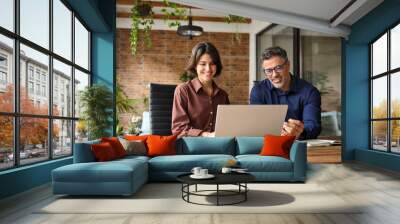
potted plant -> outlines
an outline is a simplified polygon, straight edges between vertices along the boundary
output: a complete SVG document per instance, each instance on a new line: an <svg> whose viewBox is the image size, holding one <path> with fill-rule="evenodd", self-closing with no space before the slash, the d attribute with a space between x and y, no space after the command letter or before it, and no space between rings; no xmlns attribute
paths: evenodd
<svg viewBox="0 0 400 224"><path fill-rule="evenodd" d="M117 135L122 135L124 131L123 127L120 123L119 120L119 116L122 112L123 113L135 112L135 106L138 102L138 101L133 99L129 99L119 84L119 76L117 76L116 93L116 129Z"/></svg>
<svg viewBox="0 0 400 224"><path fill-rule="evenodd" d="M195 76L197 75L188 72L186 71L185 71L181 73L180 76L179 80L183 82L186 82L191 80L197 77Z"/></svg>
<svg viewBox="0 0 400 224"><path fill-rule="evenodd" d="M88 135L89 140L95 139L111 135L106 131L112 126L112 119L113 111L112 113L113 102L112 93L109 88L101 84L96 84L91 86L86 87L80 94L80 98L79 105L82 109L82 114L81 119L83 119L87 125Z"/></svg>

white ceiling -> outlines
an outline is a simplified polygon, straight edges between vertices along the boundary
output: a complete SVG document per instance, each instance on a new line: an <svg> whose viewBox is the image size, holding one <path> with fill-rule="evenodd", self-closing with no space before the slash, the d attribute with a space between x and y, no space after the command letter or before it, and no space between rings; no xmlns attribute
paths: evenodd
<svg viewBox="0 0 400 224"><path fill-rule="evenodd" d="M347 4L351 0L252 0L248 1L238 0L226 0L229 2L251 5L257 7L269 9L274 9L280 11L316 18L325 20L329 20Z"/></svg>
<svg viewBox="0 0 400 224"><path fill-rule="evenodd" d="M302 28L308 30L346 37L350 34L350 26L382 2L384 0L357 0L348 8L333 22L330 21L336 14L350 2L350 0L170 0L174 2L201 8L216 12L239 15L257 20L295 27Z"/></svg>
<svg viewBox="0 0 400 224"><path fill-rule="evenodd" d="M192 9L192 15L197 16L223 17L229 14L238 15L260 21L279 24L332 35L346 37L351 33L351 25L357 21L363 16L380 4L384 0L357 0L348 8L344 11L334 21L330 21L352 0L170 0L170 1L187 5L192 6L197 8ZM130 12L131 5L117 5L117 12ZM161 13L161 7L153 7L154 13ZM162 1L160 0L151 0L154 1Z"/></svg>

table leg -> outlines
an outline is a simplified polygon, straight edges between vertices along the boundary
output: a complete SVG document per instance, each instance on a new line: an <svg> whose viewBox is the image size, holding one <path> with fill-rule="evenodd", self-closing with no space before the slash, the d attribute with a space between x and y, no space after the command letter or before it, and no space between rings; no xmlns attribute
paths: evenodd
<svg viewBox="0 0 400 224"><path fill-rule="evenodd" d="M182 182L181 189L182 199L184 199L184 185Z"/></svg>
<svg viewBox="0 0 400 224"><path fill-rule="evenodd" d="M189 198L190 194L190 184L188 184L187 187L187 193L188 191L187 196L187 201L190 202Z"/></svg>
<svg viewBox="0 0 400 224"><path fill-rule="evenodd" d="M245 192L245 200L243 201L247 201L247 191L248 193L247 186L247 181L245 184L245 190L244 188Z"/></svg>
<svg viewBox="0 0 400 224"><path fill-rule="evenodd" d="M219 206L219 184L217 184L217 206Z"/></svg>

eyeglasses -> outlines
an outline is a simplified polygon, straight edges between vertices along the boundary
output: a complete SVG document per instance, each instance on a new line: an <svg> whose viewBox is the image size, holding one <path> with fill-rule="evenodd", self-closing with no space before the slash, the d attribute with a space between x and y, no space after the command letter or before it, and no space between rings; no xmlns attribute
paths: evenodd
<svg viewBox="0 0 400 224"><path fill-rule="evenodd" d="M285 62L281 64L276 66L273 68L263 68L263 70L265 74L265 75L269 76L273 74L274 70L276 73L280 73L283 72L285 64L288 62L286 60Z"/></svg>

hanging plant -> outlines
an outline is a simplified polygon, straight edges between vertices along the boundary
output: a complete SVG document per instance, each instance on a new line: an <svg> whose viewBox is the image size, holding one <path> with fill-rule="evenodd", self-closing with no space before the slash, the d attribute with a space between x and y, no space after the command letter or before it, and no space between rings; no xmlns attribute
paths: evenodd
<svg viewBox="0 0 400 224"><path fill-rule="evenodd" d="M134 57L137 52L137 48L139 40L140 28L144 29L143 30L143 36L146 47L150 48L152 45L151 37L151 33L152 27L154 23L154 13L151 4L147 2L143 2L142 0L134 0L134 4L131 10L131 20L132 22L130 36L130 41L131 53ZM160 11L164 14L163 19L167 24L171 28L180 26L180 20L187 20L186 10L184 8L180 8L178 4L170 2L167 0L162 0L167 8L164 8Z"/></svg>
<svg viewBox="0 0 400 224"><path fill-rule="evenodd" d="M230 14L224 18L225 22L229 24L234 23L235 23L236 32L235 33L235 37L234 35L235 40L239 42L240 44L241 38L241 34L239 32L239 23L245 23L247 19L241 16L233 15Z"/></svg>
<svg viewBox="0 0 400 224"><path fill-rule="evenodd" d="M137 52L137 48L139 40L140 28L144 29L143 30L143 36L144 42L146 47L150 48L152 45L151 37L151 33L152 27L154 23L154 13L152 9L152 5L148 2L144 2L141 0L134 0L133 6L131 10L131 20L132 22L130 36L130 41L131 53L134 57ZM167 24L169 28L178 27L181 25L180 20L187 20L187 10L179 5L180 4L173 3L168 0L162 0L166 8L162 8L161 11L164 15L163 14L163 19ZM236 23L236 29L235 38L239 43L241 39L239 31L238 33L239 27L238 23L246 22L246 19L244 17L233 15L229 15L225 18L225 22L229 24L232 23Z"/></svg>
<svg viewBox="0 0 400 224"><path fill-rule="evenodd" d="M133 56L136 55L139 37L139 31L141 27L143 28L144 38L145 44L149 49L152 45L151 38L151 30L154 23L154 18L153 20L154 13L152 10L152 6L148 3L144 3L140 0L136 0L131 10L131 20L132 22L130 36L130 41L131 53Z"/></svg>
<svg viewBox="0 0 400 224"><path fill-rule="evenodd" d="M168 26L168 27L172 28L174 27L178 27L181 25L180 20L186 20L187 18L187 13L186 9L182 8L180 8L178 4L170 2L167 0L163 0L163 2L167 8L162 8L161 10L164 14L164 22L166 22Z"/></svg>

